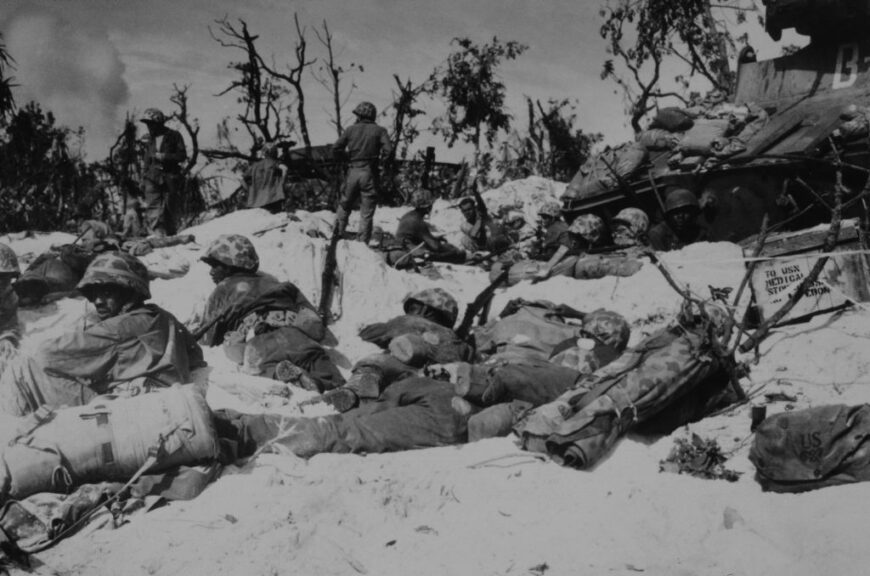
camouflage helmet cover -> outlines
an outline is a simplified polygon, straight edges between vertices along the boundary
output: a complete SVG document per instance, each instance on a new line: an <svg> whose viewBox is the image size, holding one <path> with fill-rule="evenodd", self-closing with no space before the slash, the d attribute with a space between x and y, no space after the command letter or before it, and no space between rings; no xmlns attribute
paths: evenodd
<svg viewBox="0 0 870 576"><path fill-rule="evenodd" d="M374 121L373 120L376 118L377 113L376 108L373 103L366 101L361 102L354 108L353 113L360 118Z"/></svg>
<svg viewBox="0 0 870 576"><path fill-rule="evenodd" d="M0 244L0 276L20 276L20 268L16 254L10 247L4 244Z"/></svg>
<svg viewBox="0 0 870 576"><path fill-rule="evenodd" d="M628 243L633 243L638 238L644 235L648 232L650 221L646 213L641 209L634 207L630 207L622 210L613 218L614 236L614 243L617 245L624 245ZM618 224L625 225L630 233L630 238L625 237L617 233L615 229Z"/></svg>
<svg viewBox="0 0 870 576"><path fill-rule="evenodd" d="M98 286L107 285L118 286L132 290L136 294L146 300L151 297L149 288L150 280L146 266L136 257L123 252L108 252L99 255L90 263L77 287L86 297L91 289Z"/></svg>
<svg viewBox="0 0 870 576"><path fill-rule="evenodd" d="M667 195L665 202L665 212L670 213L677 210L688 207L690 208L699 209L699 203L698 199L693 192L685 188L677 188L670 191Z"/></svg>
<svg viewBox="0 0 870 576"><path fill-rule="evenodd" d="M149 108L144 111L141 122L146 123L163 124L166 122L166 118L163 112L156 108Z"/></svg>
<svg viewBox="0 0 870 576"><path fill-rule="evenodd" d="M411 197L411 205L415 208L424 208L432 206L434 203L434 197L431 191L423 188L415 190Z"/></svg>
<svg viewBox="0 0 870 576"><path fill-rule="evenodd" d="M644 211L639 208L630 207L632 208L623 208L613 219L614 222L620 222L629 226L633 232L641 233L646 232L649 227L649 218Z"/></svg>
<svg viewBox="0 0 870 576"><path fill-rule="evenodd" d="M616 312L601 308L587 314L583 321L583 331L594 336L602 342L614 348L616 351L621 352L627 347L630 336L630 326L624 317Z"/></svg>
<svg viewBox="0 0 870 576"><path fill-rule="evenodd" d="M200 259L210 265L217 263L250 272L256 272L259 267L259 257L252 243L247 237L237 234L226 234L218 237L207 247L205 253Z"/></svg>
<svg viewBox="0 0 870 576"><path fill-rule="evenodd" d="M549 216L555 218L561 217L561 207L559 203L554 201L546 201L541 207L538 212L538 216Z"/></svg>
<svg viewBox="0 0 870 576"><path fill-rule="evenodd" d="M592 214L583 214L576 217L571 224L569 228L569 232L580 236L589 242L590 245L593 245L600 241L604 233L604 222L599 216Z"/></svg>
<svg viewBox="0 0 870 576"><path fill-rule="evenodd" d="M409 305L413 302L418 302L434 309L442 313L446 318L451 326L455 323L458 317L459 310L457 301L447 292L441 288L429 288L408 294L403 301L403 309L408 312Z"/></svg>

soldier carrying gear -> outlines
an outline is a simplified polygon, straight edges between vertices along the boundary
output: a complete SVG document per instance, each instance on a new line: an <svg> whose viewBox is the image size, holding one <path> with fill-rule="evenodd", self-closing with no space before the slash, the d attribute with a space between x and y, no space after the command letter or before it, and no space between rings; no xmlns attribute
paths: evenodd
<svg viewBox="0 0 870 576"><path fill-rule="evenodd" d="M98 255L89 265L77 288L85 297L97 305L98 314L104 319L101 310L102 306L96 303L102 300L102 295L112 291L125 293L128 308L151 298L149 286L150 282L147 269L143 263L136 257L123 252L111 252ZM120 308L113 313L117 315Z"/></svg>
<svg viewBox="0 0 870 576"><path fill-rule="evenodd" d="M149 133L146 144L143 172L143 192L148 232L159 236L176 233L175 215L179 213L179 205L182 174L181 164L187 159L187 153L184 140L180 133L165 126L166 117L158 108L148 108L143 114L141 121L146 124Z"/></svg>
<svg viewBox="0 0 870 576"><path fill-rule="evenodd" d="M161 386L189 382L191 370L203 364L202 352L189 332L173 315L153 304L144 303L150 296L148 271L143 263L133 256L122 252L111 252L98 255L87 268L77 287L95 307L98 321L88 323L82 328L61 335L43 344L35 356L20 356L12 361L0 378L0 411L19 416L32 412L42 404L51 408L81 405L102 394L113 393L134 395Z"/></svg>
<svg viewBox="0 0 870 576"><path fill-rule="evenodd" d="M344 233L351 210L356 199L360 197L360 225L358 238L367 244L371 239L373 218L376 208L379 191L379 162L381 157L388 157L393 149L387 130L375 124L376 112L375 106L369 102L360 102L353 111L359 121L346 129L334 145L334 151L341 154L346 148L349 161L348 171L344 187L336 214L336 232L340 235Z"/></svg>
<svg viewBox="0 0 870 576"><path fill-rule="evenodd" d="M537 252L533 256L535 260L549 261L561 246L571 248L571 241L567 225L561 218L561 208L558 202L552 201L547 201L540 208L538 214L541 238Z"/></svg>
<svg viewBox="0 0 870 576"><path fill-rule="evenodd" d="M465 251L448 243L445 239L434 235L429 225L425 220L431 212L434 202L434 195L428 189L420 188L413 193L410 202L414 209L403 215L399 222L395 235L396 249L390 251L387 256L388 263L395 265L400 262L405 267L410 267L413 262L407 256L412 250L416 255L437 261L460 263L465 261Z"/></svg>
<svg viewBox="0 0 870 576"><path fill-rule="evenodd" d="M665 213L665 219L649 230L649 241L653 249L663 251L679 249L694 242L705 241L709 238L709 231L699 220L700 207L698 199L693 192L684 188L675 188L668 193L664 203Z"/></svg>
<svg viewBox="0 0 870 576"><path fill-rule="evenodd" d="M256 273L259 268L259 257L251 241L246 236L235 234L220 235L206 248L205 253L200 259L211 267L211 276L216 284L236 272Z"/></svg>
<svg viewBox="0 0 870 576"><path fill-rule="evenodd" d="M598 216L590 213L577 216L571 225L567 228L568 244L559 244L546 263L533 278L533 282L539 282L549 278L554 268L568 256L578 256L589 251L592 247L600 243L604 238L606 231L603 220Z"/></svg>
<svg viewBox="0 0 870 576"><path fill-rule="evenodd" d="M627 247L639 245L644 243L649 227L649 218L643 210L634 207L630 207L622 210L613 218L611 227L614 244L621 247Z"/></svg>
<svg viewBox="0 0 870 576"><path fill-rule="evenodd" d="M423 290L407 295L403 301L403 308L406 314L414 314L434 321L448 328L452 328L458 317L459 310L457 300L444 290L436 287Z"/></svg>

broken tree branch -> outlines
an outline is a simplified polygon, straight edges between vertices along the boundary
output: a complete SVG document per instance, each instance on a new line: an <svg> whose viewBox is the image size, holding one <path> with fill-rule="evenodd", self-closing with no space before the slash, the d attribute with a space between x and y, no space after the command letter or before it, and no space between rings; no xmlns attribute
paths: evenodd
<svg viewBox="0 0 870 576"><path fill-rule="evenodd" d="M823 256L818 259L809 273L801 282L783 305L756 330L739 348L741 352L746 353L754 348L769 335L770 330L788 314L805 294L808 289L816 280L830 257ZM838 181L834 191L834 205L829 230L822 249L822 253L830 253L835 246L839 235L841 222L842 200L844 189L842 182L842 172L838 170Z"/></svg>

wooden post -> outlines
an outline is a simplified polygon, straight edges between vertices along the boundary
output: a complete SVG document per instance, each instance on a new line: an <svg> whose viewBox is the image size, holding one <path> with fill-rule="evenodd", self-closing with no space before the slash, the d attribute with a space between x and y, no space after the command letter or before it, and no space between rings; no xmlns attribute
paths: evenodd
<svg viewBox="0 0 870 576"><path fill-rule="evenodd" d="M423 172L421 178L421 186L424 188L429 189L430 180L429 176L435 161L435 148L431 146L426 148Z"/></svg>

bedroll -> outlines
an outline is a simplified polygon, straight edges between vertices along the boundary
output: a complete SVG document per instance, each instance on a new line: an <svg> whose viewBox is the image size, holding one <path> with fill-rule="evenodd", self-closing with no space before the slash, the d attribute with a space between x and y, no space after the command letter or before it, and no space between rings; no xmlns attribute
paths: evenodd
<svg viewBox="0 0 870 576"><path fill-rule="evenodd" d="M156 464L146 472L151 473L218 457L219 448L209 409L201 392L189 386L175 386L152 393L122 399L106 396L97 397L88 405L51 411L43 408L22 420L18 435L2 452L0 500L19 499L41 492L67 492L81 484L111 480L127 481L140 469L149 457L149 452L161 445Z"/></svg>
<svg viewBox="0 0 870 576"><path fill-rule="evenodd" d="M608 365L589 376L580 379L575 387L552 402L538 408L515 427L524 449L547 454L562 464L582 469L590 468L609 452L618 439L627 431L637 425L647 425L665 413L669 419L675 418L672 409L693 393L704 392L696 397L700 406L707 406L706 397L721 392L720 386L727 384L727 379L719 378L722 369L721 362L711 352L708 340L702 330L689 330L676 326L655 333ZM679 415L685 422L698 415L680 406ZM717 382L717 387L706 388L707 382Z"/></svg>
<svg viewBox="0 0 870 576"><path fill-rule="evenodd" d="M779 492L800 492L823 487L870 480L870 404L857 406L835 405L821 406L805 410L781 413L768 417L758 426L749 456L757 470L756 478L764 490Z"/></svg>

